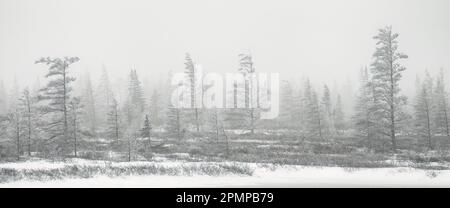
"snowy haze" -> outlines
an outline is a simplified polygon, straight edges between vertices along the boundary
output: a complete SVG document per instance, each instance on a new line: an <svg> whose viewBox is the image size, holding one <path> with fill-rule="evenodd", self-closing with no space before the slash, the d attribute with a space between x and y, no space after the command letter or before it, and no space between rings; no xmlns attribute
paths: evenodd
<svg viewBox="0 0 450 208"><path fill-rule="evenodd" d="M37 77L42 77L46 72L45 67L33 64L40 56L80 56L81 62L73 65L74 71L90 71L95 82L104 64L113 79L126 76L131 68L135 68L143 77L147 76L150 82L159 80L171 70L182 72L185 52L191 53L195 61L207 71L222 72L235 72L238 66L238 54L243 50L250 50L254 58L256 69L261 72L279 72L283 78L295 80L308 75L315 84L342 85L349 80L356 81L359 69L370 64L371 56L375 49L375 43L372 37L377 34L377 29L390 24L400 35L400 49L411 57L403 62L408 69L404 74L403 89L408 95L414 90L411 86L417 74L421 74L427 69L433 73L444 67L448 78L450 74L450 0L316 0L312 1L288 0L175 0L145 1L129 0L125 1L97 0L0 0L0 79L10 86L15 75L22 86L32 84Z"/></svg>

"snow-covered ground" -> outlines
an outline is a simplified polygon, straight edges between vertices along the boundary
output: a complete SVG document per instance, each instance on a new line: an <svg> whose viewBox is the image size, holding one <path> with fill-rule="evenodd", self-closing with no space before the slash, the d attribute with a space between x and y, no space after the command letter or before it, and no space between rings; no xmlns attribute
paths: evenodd
<svg viewBox="0 0 450 208"><path fill-rule="evenodd" d="M388 168L366 169L355 169L332 167L279 166L255 164L246 164L255 170L252 176L229 175L217 176L198 175L190 176L162 176L158 175L117 177L97 176L93 178L83 179L68 179L47 181L43 182L39 181L30 181L24 180L1 184L0 187L4 188L9 187L450 187L450 170L434 171L436 170L425 170L409 168ZM42 162L37 161L18 164L1 164L0 167L27 168L42 168ZM65 163L54 163L55 166L61 166ZM77 163L87 163L78 159ZM175 165L170 162L166 165ZM89 162L87 165L96 163Z"/></svg>

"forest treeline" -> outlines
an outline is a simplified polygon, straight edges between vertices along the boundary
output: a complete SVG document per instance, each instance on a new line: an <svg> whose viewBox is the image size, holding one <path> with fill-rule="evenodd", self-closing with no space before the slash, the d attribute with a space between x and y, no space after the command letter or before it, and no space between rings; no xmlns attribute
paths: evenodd
<svg viewBox="0 0 450 208"><path fill-rule="evenodd" d="M371 65L361 70L360 85L352 115L344 115L344 108L341 96L326 85L316 89L308 78L296 83L285 81L281 82L280 104L280 114L277 119L261 120L258 115L262 109L258 106L251 105L253 86L247 78L242 87L235 84L231 96L234 108L223 109L215 108L210 109L198 107L203 105L203 94L209 88L196 78L200 76L190 55L186 53L184 73L189 81L190 108L175 108L170 101L172 86L167 82L164 88L146 93L136 70L130 70L126 89L114 90L108 76L107 70L103 70L98 86L94 87L89 77L80 85L75 85L75 77L71 76L71 66L82 60L76 57L52 58L48 57L39 59L35 63L47 67L46 85L21 88L15 84L10 92L6 92L4 87L0 85L0 158L15 158L19 159L33 156L49 158L62 157L85 157L96 158L95 152L105 152L122 154L129 162L138 155L149 159L156 148L160 148L168 138L178 141L207 134L217 140L228 140L227 131L232 129L247 130L249 134L254 134L256 130L279 129L287 129L295 131L300 137L335 138L342 136L356 136L365 139L368 149L378 141L389 141L391 151L396 152L398 148L398 137L403 136L419 137L425 141L430 150L436 148L433 138L437 136L446 136L450 140L448 94L446 90L443 70L434 77L426 72L424 77L416 79L416 97L411 101L402 95L399 83L406 68L401 63L409 57L398 50L398 34L393 32L391 27L386 27L379 30L374 38L377 42ZM237 72L242 73L246 78L256 73L251 53L238 55L239 67ZM237 104L238 100L244 101L245 107L240 109ZM410 113L405 109L408 105L413 106L414 112ZM121 97L119 91L126 91L125 98ZM238 93L239 89L244 89L242 94ZM197 94L202 94L199 101Z"/></svg>

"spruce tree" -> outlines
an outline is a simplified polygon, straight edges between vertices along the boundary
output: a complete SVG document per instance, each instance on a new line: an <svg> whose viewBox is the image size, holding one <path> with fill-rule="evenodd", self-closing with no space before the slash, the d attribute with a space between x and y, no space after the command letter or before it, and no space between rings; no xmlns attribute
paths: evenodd
<svg viewBox="0 0 450 208"><path fill-rule="evenodd" d="M107 126L106 135L111 138L113 138L112 144L113 142L114 146L118 147L120 141L121 133L121 119L119 113L120 111L118 103L116 99L112 98L107 115Z"/></svg>
<svg viewBox="0 0 450 208"><path fill-rule="evenodd" d="M193 109L194 117L194 124L197 132L201 131L200 130L200 124L199 115L198 102L197 97L198 89L202 89L202 86L198 87L200 82L202 81L198 78L202 76L200 75L199 75L194 63L189 53L186 54L185 63L185 73L187 77L188 80L190 100L190 108Z"/></svg>
<svg viewBox="0 0 450 208"><path fill-rule="evenodd" d="M397 149L397 144L396 135L399 130L398 122L403 113L402 108L406 103L406 97L399 95L400 93L399 83L402 77L402 72L407 69L399 63L408 56L398 51L398 34L393 32L391 26L379 29L379 33L374 38L377 42L376 52L373 55L373 63L371 64L372 82L374 89L374 95L378 105L376 111L381 120L383 128L381 130L383 134L388 136L392 143L392 149L395 153Z"/></svg>
<svg viewBox="0 0 450 208"><path fill-rule="evenodd" d="M279 126L290 126L294 124L295 126L295 115L293 112L295 106L293 95L293 90L291 85L288 81L284 81L282 87L281 96L280 111L280 115L278 116Z"/></svg>
<svg viewBox="0 0 450 208"><path fill-rule="evenodd" d="M321 114L323 117L323 124L324 134L325 134L329 135L333 130L334 128L333 121L333 110L331 97L331 93L327 85L324 85L322 98L321 103Z"/></svg>
<svg viewBox="0 0 450 208"><path fill-rule="evenodd" d="M3 80L0 80L0 115L5 115L7 111L7 98L6 91L4 85Z"/></svg>
<svg viewBox="0 0 450 208"><path fill-rule="evenodd" d="M450 116L449 109L448 94L446 90L444 75L444 73L442 69L441 69L439 74L436 80L436 85L434 91L434 109L433 122L436 129L436 133L439 134L447 136L450 140L450 120L449 122Z"/></svg>
<svg viewBox="0 0 450 208"><path fill-rule="evenodd" d="M152 126L148 115L146 115L145 118L144 122L143 127L141 130L141 135L144 140L144 148L146 155L146 156L151 153L151 134Z"/></svg>
<svg viewBox="0 0 450 208"><path fill-rule="evenodd" d="M69 67L73 64L79 61L79 57L66 57L62 58L42 58L35 62L37 64L41 63L45 64L50 68L46 76L48 78L52 78L47 84L47 86L41 90L42 94L38 95L41 102L46 102L41 109L48 117L48 121L45 127L45 129L48 134L48 140L54 141L56 153L63 156L68 150L70 134L69 129L69 120L68 101L70 101L72 89L70 85L75 79L69 75Z"/></svg>
<svg viewBox="0 0 450 208"><path fill-rule="evenodd" d="M432 134L432 118L433 106L432 95L433 81L428 72L427 71L424 81L418 86L418 93L416 96L415 110L416 130L419 137L427 139L427 144L429 149L433 149Z"/></svg>
<svg viewBox="0 0 450 208"><path fill-rule="evenodd" d="M256 121L257 123L259 112L258 114L259 108L259 92L258 85L256 77L255 69L252 55L249 53L240 53L239 56L239 67L238 72L242 73L244 77L245 82L244 83L244 98L245 108L244 110L245 120L247 120L249 124L250 133L253 134L255 130L256 126Z"/></svg>
<svg viewBox="0 0 450 208"><path fill-rule="evenodd" d="M375 136L375 129L376 121L374 118L374 113L373 109L374 103L372 87L369 81L369 74L367 68L363 68L360 73L360 82L359 91L357 97L357 101L355 107L355 113L352 118L356 131L357 136L363 136L365 139L367 144L371 144L371 140L373 140Z"/></svg>
<svg viewBox="0 0 450 208"><path fill-rule="evenodd" d="M332 116L334 127L336 131L338 134L342 134L346 128L345 115L343 111L342 101L341 96L342 95L338 94L336 100L336 102L335 106L333 110L333 116Z"/></svg>

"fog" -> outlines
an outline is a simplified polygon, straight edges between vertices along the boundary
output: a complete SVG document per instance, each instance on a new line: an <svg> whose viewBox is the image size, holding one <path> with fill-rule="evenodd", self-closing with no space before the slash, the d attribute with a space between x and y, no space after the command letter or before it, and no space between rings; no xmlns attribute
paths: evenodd
<svg viewBox="0 0 450 208"><path fill-rule="evenodd" d="M447 73L450 66L450 2L446 0L339 0L300 1L296 0L192 0L188 1L174 0L155 1L67 0L0 0L0 78L8 87L16 76L21 86L27 85L46 73L45 67L33 63L42 56L78 56L82 60L72 67L76 73L89 71L95 82L104 64L113 79L125 76L131 68L135 68L142 76L147 76L150 82L159 81L169 70L182 72L185 52L189 52L197 63L207 71L216 72L234 72L238 67L238 53L250 50L254 58L256 70L263 72L279 72L282 78L295 81L307 75L315 84L341 84L357 80L359 69L370 64L375 47L373 37L379 28L390 25L400 34L400 49L411 57L402 63L408 68L404 74L403 89L406 94L410 94L415 90L407 85L414 82L416 74L422 74L426 69L433 73L443 67Z"/></svg>

